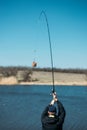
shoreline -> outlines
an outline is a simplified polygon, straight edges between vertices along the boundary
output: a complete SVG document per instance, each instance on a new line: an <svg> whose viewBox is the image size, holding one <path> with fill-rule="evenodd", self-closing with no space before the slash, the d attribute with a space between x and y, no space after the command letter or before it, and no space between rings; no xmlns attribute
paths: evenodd
<svg viewBox="0 0 87 130"><path fill-rule="evenodd" d="M51 85L53 84L52 81L52 73L50 72L38 71L34 71L31 77L32 80L29 82L22 82L18 83L17 78L13 76L7 77L9 78L4 77L0 79L0 85ZM54 73L54 85L66 85L70 86L68 85L73 86L73 85L76 86L87 86L87 75L83 74L67 73L65 73L61 72L63 73L57 72Z"/></svg>
<svg viewBox="0 0 87 130"><path fill-rule="evenodd" d="M55 86L58 86L56 85L61 86L87 86L87 83L82 84L84 83L54 83ZM54 85L51 83L39 83L35 82L37 83L33 82L22 82L19 84L16 85L42 85L40 86L45 85Z"/></svg>

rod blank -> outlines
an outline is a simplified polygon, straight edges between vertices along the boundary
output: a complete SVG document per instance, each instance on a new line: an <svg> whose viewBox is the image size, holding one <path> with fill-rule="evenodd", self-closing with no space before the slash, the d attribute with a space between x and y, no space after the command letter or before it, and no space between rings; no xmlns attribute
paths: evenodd
<svg viewBox="0 0 87 130"><path fill-rule="evenodd" d="M50 51L51 61L52 73L52 80L53 84L52 93L56 92L55 91L54 80L54 75L53 62L52 49L51 42L50 33L48 21L45 11L42 11L40 15L40 18L43 13L44 16L46 21L48 34L49 41Z"/></svg>

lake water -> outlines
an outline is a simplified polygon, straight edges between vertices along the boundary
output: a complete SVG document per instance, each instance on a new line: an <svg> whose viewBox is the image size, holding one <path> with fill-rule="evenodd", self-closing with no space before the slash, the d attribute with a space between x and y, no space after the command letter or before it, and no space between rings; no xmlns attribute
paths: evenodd
<svg viewBox="0 0 87 130"><path fill-rule="evenodd" d="M41 130L41 114L45 106L48 105L52 98L50 94L52 87L53 86L47 85L29 85L25 86L24 85L20 86L0 86L0 130ZM56 91L58 95L58 99L62 102L65 108L66 112L66 116L65 121L63 126L63 130L87 130L87 86L54 86L56 87Z"/></svg>

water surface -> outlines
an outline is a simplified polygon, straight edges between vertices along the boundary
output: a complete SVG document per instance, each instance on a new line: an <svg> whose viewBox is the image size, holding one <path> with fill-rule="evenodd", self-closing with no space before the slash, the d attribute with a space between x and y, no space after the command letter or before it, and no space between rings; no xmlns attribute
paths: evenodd
<svg viewBox="0 0 87 130"><path fill-rule="evenodd" d="M52 98L50 94L52 87L49 85L44 85L40 86L36 85L26 86L22 85L23 86L0 86L0 130L41 130L41 114L45 106L48 105ZM65 108L66 112L66 116L63 128L65 129L63 130L87 130L87 90L87 86L56 86L56 90L58 95L58 99L62 102Z"/></svg>

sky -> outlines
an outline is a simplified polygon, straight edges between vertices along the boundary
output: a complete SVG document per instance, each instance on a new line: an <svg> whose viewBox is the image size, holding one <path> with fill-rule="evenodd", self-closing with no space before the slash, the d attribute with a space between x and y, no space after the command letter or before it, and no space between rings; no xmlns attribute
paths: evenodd
<svg viewBox="0 0 87 130"><path fill-rule="evenodd" d="M74 68L87 69L87 1L85 0L0 0L0 66L27 66L31 67L34 60L37 62L37 67L43 68L44 67L51 67L51 59L50 54L49 41L47 27L46 21L44 15L43 15L39 18L40 14L42 10L46 13L48 21L50 33L53 61L53 66L56 68Z"/></svg>

